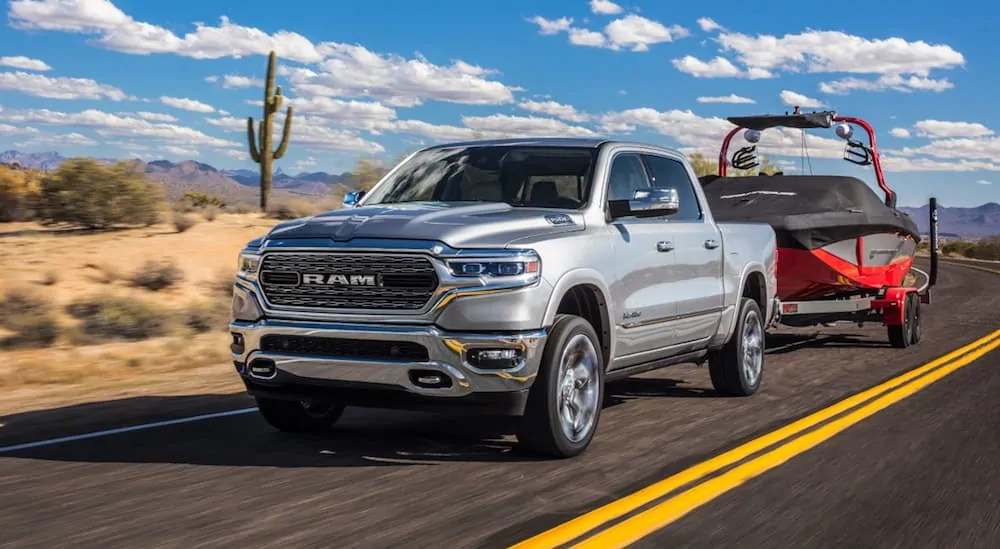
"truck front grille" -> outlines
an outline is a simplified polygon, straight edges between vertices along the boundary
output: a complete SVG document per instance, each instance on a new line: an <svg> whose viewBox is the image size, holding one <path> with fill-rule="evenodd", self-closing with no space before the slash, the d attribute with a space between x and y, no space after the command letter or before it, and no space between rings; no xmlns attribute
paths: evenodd
<svg viewBox="0 0 1000 549"><path fill-rule="evenodd" d="M415 255L367 254L337 252L293 253L268 253L262 262L259 279L264 295L270 303L279 306L333 309L388 310L414 310L422 308L434 294L439 282L433 266L427 258Z"/></svg>

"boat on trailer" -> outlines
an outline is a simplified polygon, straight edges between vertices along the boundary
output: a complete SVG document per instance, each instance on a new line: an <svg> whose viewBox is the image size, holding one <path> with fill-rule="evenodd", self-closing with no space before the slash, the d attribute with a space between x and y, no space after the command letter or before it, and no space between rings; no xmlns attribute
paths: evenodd
<svg viewBox="0 0 1000 549"><path fill-rule="evenodd" d="M938 255L936 198L930 200L930 239L931 265L929 274L913 267L921 234L912 217L896 208L896 194L886 183L872 126L861 118L841 117L833 111L802 113L796 106L793 113L728 117L735 126L725 137L719 154L718 174L699 177L716 221L765 222L774 228L777 239L777 298L781 301L778 323L798 327L849 321L862 325L877 320L886 326L891 345L904 348L920 340L920 304L930 302L930 291L937 278ZM835 127L835 134L846 142L844 159L861 166L873 166L877 184L884 194L882 199L861 179L850 176L822 175L792 175L759 173L753 176L727 176L729 166L746 171L760 166L755 149L764 131L781 127L801 130L805 149L805 129L829 129ZM747 144L728 156L732 140L741 132ZM868 137L868 145L854 139L854 125L862 127ZM924 281L920 285L908 283L911 276Z"/></svg>

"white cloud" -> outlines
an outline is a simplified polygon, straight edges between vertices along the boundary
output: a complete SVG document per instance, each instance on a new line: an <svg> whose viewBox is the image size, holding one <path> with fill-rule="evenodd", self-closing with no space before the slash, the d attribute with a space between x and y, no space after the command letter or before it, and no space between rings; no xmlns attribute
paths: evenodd
<svg viewBox="0 0 1000 549"><path fill-rule="evenodd" d="M677 70L701 78L746 78L751 80L773 78L773 74L766 70L754 67L744 70L737 67L730 61L722 57L718 56L707 62L690 55L681 58L672 60L672 63Z"/></svg>
<svg viewBox="0 0 1000 549"><path fill-rule="evenodd" d="M717 103L740 104L757 104L753 99L733 94L726 96L719 96L699 97L695 100L700 103Z"/></svg>
<svg viewBox="0 0 1000 549"><path fill-rule="evenodd" d="M310 168L314 168L317 166L318 162L315 157L309 156L307 158L301 159L294 163L288 169L293 172L302 172L306 171Z"/></svg>
<svg viewBox="0 0 1000 549"><path fill-rule="evenodd" d="M819 108L825 106L821 101L789 90L782 90L779 95L780 98L783 104L787 106L796 106L804 108Z"/></svg>
<svg viewBox="0 0 1000 549"><path fill-rule="evenodd" d="M924 91L942 92L955 86L946 79L933 79L914 75L906 78L898 75L886 75L874 80L867 80L854 77L849 77L829 82L821 82L818 89L824 93L839 95L845 95L853 91L874 91L878 92L892 90L904 92Z"/></svg>
<svg viewBox="0 0 1000 549"><path fill-rule="evenodd" d="M796 34L788 34L780 38L772 35L759 35L755 37L740 33L720 33L719 40L724 51L733 51L739 61L749 66L767 69L802 70L813 73L830 73L835 72L881 74L914 74L925 76L933 69L946 69L964 65L965 60L961 53L946 45L932 45L922 41L910 42L901 38L869 39L837 31L819 31L811 30Z"/></svg>
<svg viewBox="0 0 1000 549"><path fill-rule="evenodd" d="M294 107L295 115L308 115L328 120L328 124L349 128L369 130L383 128L390 121L396 118L396 110L376 102L333 99L326 97L315 97L305 98L299 97L288 100L288 104Z"/></svg>
<svg viewBox="0 0 1000 549"><path fill-rule="evenodd" d="M740 77L756 71L761 75L782 72L876 74L881 76L873 81L853 77L820 84L823 93L844 94L854 91L916 90L941 92L954 86L948 80L931 78L930 71L952 69L966 64L963 55L948 45L928 43L924 41L908 41L902 38L866 38L837 31L807 30L800 33L781 36L767 35L754 36L726 31L709 19L703 18L698 21L704 30L721 30L717 38L722 54L733 54L732 60L720 56L707 63L691 56L674 61L678 69L697 76Z"/></svg>
<svg viewBox="0 0 1000 549"><path fill-rule="evenodd" d="M596 14L608 15L612 15L620 13L624 10L622 7L609 0L590 0L591 11Z"/></svg>
<svg viewBox="0 0 1000 549"><path fill-rule="evenodd" d="M712 19L707 17L703 17L696 20L702 30L705 32L711 32L715 30L724 30L724 28Z"/></svg>
<svg viewBox="0 0 1000 549"><path fill-rule="evenodd" d="M283 30L272 34L253 28L231 23L228 17L221 17L219 26L210 26L196 22L194 31L180 36L163 27L133 19L108 0L14 0L9 3L8 17L15 28L47 30L82 33L98 36L96 43L105 48L133 54L169 53L199 59L235 58L251 55L266 55L273 48L280 57L301 62L318 62L321 58L316 46L300 34Z"/></svg>
<svg viewBox="0 0 1000 549"><path fill-rule="evenodd" d="M562 32L569 31L574 20L568 17L561 17L558 19L551 20L540 16L533 16L527 20L539 26L539 33L543 35L553 35Z"/></svg>
<svg viewBox="0 0 1000 549"><path fill-rule="evenodd" d="M556 119L531 116L526 117L500 114L494 114L487 116L468 116L462 117L463 126L435 124L419 120L402 120L394 122L386 130L398 133L422 135L436 141L451 141L481 138L558 136L596 136L596 132L586 127L571 125Z"/></svg>
<svg viewBox="0 0 1000 549"><path fill-rule="evenodd" d="M649 46L659 43L670 42L689 36L691 31L679 25L666 26L659 22L634 14L629 14L614 20L606 25L602 32L572 26L573 19L566 17L552 20L537 16L531 17L529 21L538 25L540 34L549 35L567 32L570 43L574 45L605 48L617 51L627 48L634 52L644 52L649 50Z"/></svg>
<svg viewBox="0 0 1000 549"><path fill-rule="evenodd" d="M525 117L499 114L495 114L487 116L463 116L462 120L465 126L473 130L492 135L535 136L592 136L597 135L593 130L580 126L571 125L555 119L530 116Z"/></svg>
<svg viewBox="0 0 1000 549"><path fill-rule="evenodd" d="M23 110L0 111L0 121L58 126L91 128L102 137L133 138L141 137L164 142L192 146L210 146L223 147L240 146L242 144L213 137L192 128L166 123L155 123L138 117L120 116L93 109L70 113L43 109L27 109Z"/></svg>
<svg viewBox="0 0 1000 549"><path fill-rule="evenodd" d="M5 56L0 58L0 65L24 70L43 71L49 71L53 68L43 61L23 56Z"/></svg>
<svg viewBox="0 0 1000 549"><path fill-rule="evenodd" d="M114 114L125 117L136 117L151 121L166 122L176 122L178 119L174 116L169 114L141 111L137 112L119 112Z"/></svg>
<svg viewBox="0 0 1000 549"><path fill-rule="evenodd" d="M523 109L556 117L569 122L581 123L587 121L591 118L589 114L579 112L575 107L567 104L563 104L553 101L547 101L541 102L529 100L522 100L518 106Z"/></svg>
<svg viewBox="0 0 1000 549"><path fill-rule="evenodd" d="M161 148L162 151L174 155L184 157L193 157L200 156L200 152L196 149L190 147L186 147L173 145L166 145Z"/></svg>
<svg viewBox="0 0 1000 549"><path fill-rule="evenodd" d="M29 140L21 143L20 146L29 147L60 147L83 146L92 146L97 145L96 141L84 135L74 132L62 134L54 134L40 135Z"/></svg>
<svg viewBox="0 0 1000 549"><path fill-rule="evenodd" d="M436 65L421 56L413 59L375 53L361 46L331 42L313 43L302 35L285 30L270 34L255 28L238 25L223 16L218 27L195 23L196 30L180 37L164 27L133 19L108 0L12 0L7 14L15 28L83 33L97 36L96 43L103 47L126 53L144 55L155 53L179 55L198 59L237 58L254 55L267 55L272 48L280 58L307 64L319 64L320 72L296 72L294 84L300 85L299 94L354 97L367 96L384 99L397 106L420 104L425 99L471 104L502 104L514 102L512 92L522 90L488 78L495 72L457 59L447 66Z"/></svg>
<svg viewBox="0 0 1000 549"><path fill-rule="evenodd" d="M231 149L216 149L217 153L227 156L241 160L249 160L249 154L243 151Z"/></svg>
<svg viewBox="0 0 1000 549"><path fill-rule="evenodd" d="M942 161L925 158L911 158L883 155L881 159L884 171L889 172L959 172L982 171L1000 171L1000 164L987 161L972 161L968 160L950 161Z"/></svg>
<svg viewBox="0 0 1000 549"><path fill-rule="evenodd" d="M911 135L908 129L902 128L893 128L888 132L893 136L899 138L910 138Z"/></svg>
<svg viewBox="0 0 1000 549"><path fill-rule="evenodd" d="M727 119L716 117L702 117L689 110L658 111L651 108L636 108L617 112L607 113L601 117L601 130L614 134L629 134L643 127L672 138L680 144L680 151L686 153L698 152L714 158L718 154L724 137L734 126ZM797 130L782 128L775 128L764 131L758 148L761 154L769 156L801 156L802 133ZM845 143L839 139L822 137L807 132L806 141L811 157L842 158Z"/></svg>
<svg viewBox="0 0 1000 549"><path fill-rule="evenodd" d="M458 60L447 66L435 65L421 55L412 60L393 55L380 55L358 45L324 43L321 48L327 59L318 65L319 69L278 67L279 74L288 78L297 94L303 96L370 97L380 99L393 106L414 106L422 104L425 99L475 105L495 105L513 102L513 92L522 88L507 86L498 81L488 79L495 71Z"/></svg>
<svg viewBox="0 0 1000 549"><path fill-rule="evenodd" d="M913 127L917 130L917 134L922 137L937 138L956 138L983 137L995 134L992 130L980 123L931 120L925 120L915 123Z"/></svg>
<svg viewBox="0 0 1000 549"><path fill-rule="evenodd" d="M16 126L0 123L0 134L7 136L20 135L36 135L41 132L37 128Z"/></svg>
<svg viewBox="0 0 1000 549"><path fill-rule="evenodd" d="M106 98L115 101L121 101L129 98L123 91L115 87L101 84L91 79L62 77L51 77L39 74L16 71L14 72L0 72L0 90L15 91L43 98L72 100L85 99L97 100Z"/></svg>
<svg viewBox="0 0 1000 549"><path fill-rule="evenodd" d="M204 78L204 81L210 83L215 83L219 80L218 76L212 75L211 75Z"/></svg>
<svg viewBox="0 0 1000 549"><path fill-rule="evenodd" d="M981 179L975 181L976 184L985 185L990 185L993 183L992 182L987 180Z"/></svg>
<svg viewBox="0 0 1000 549"><path fill-rule="evenodd" d="M890 154L906 157L912 157L921 155L949 159L988 160L992 162L1000 156L1000 137L984 137L980 138L952 138L936 140L919 147L905 147L899 150L885 151Z"/></svg>
<svg viewBox="0 0 1000 549"><path fill-rule="evenodd" d="M378 143L364 138L355 131L333 127L335 123L321 117L296 114L294 116L290 146L301 147L314 151L332 151L357 152L369 154L384 152L384 148ZM205 119L210 124L221 128L226 131L246 135L246 119L231 117ZM285 117L281 114L275 114L273 134L275 140L280 139ZM388 128L393 123L387 122L383 125ZM255 126L259 127L259 120L255 120Z"/></svg>
<svg viewBox="0 0 1000 549"><path fill-rule="evenodd" d="M179 109L193 112L210 113L215 112L215 108L205 103L195 100L187 98L181 98L165 96L162 96L158 99L164 104Z"/></svg>
<svg viewBox="0 0 1000 549"><path fill-rule="evenodd" d="M223 87L231 89L235 88L258 87L263 87L266 82L262 79L254 79L243 76L226 74L223 78Z"/></svg>

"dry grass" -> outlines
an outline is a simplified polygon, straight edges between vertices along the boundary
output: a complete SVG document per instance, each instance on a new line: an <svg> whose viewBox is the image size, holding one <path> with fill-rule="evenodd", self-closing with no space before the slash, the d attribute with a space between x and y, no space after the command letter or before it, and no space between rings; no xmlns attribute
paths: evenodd
<svg viewBox="0 0 1000 549"><path fill-rule="evenodd" d="M231 373L226 326L229 310L229 286L239 250L245 242L264 233L277 222L257 214L225 214L213 210L211 222L198 223L179 233L171 221L147 228L118 231L84 232L45 228L33 223L0 223L0 241L5 253L0 255L0 300L4 300L4 321L0 323L0 339L8 344L0 348L0 387L26 395L27 389L70 385L91 390L148 380L152 383L171 372L213 366ZM194 393L201 389L197 377L187 382Z"/></svg>

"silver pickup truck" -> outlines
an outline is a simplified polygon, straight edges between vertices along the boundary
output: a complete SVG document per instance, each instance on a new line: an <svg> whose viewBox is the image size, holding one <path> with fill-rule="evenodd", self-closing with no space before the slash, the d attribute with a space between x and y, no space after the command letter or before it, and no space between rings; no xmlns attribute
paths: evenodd
<svg viewBox="0 0 1000 549"><path fill-rule="evenodd" d="M231 349L235 367L266 421L279 430L304 432L330 428L348 405L518 415L517 441L530 450L556 458L583 453L595 434L607 382L672 364L707 362L714 388L721 395L752 395L762 382L765 332L780 309L775 294L776 240L772 228L762 223L715 223L692 167L680 152L644 144L601 139L531 138L450 143L419 150L388 172L370 191L348 194L343 209L278 224L241 250L234 288Z"/></svg>

